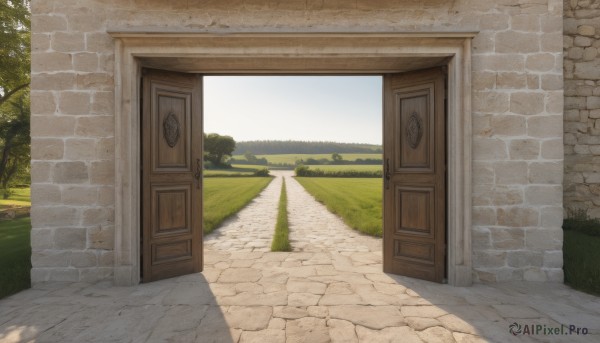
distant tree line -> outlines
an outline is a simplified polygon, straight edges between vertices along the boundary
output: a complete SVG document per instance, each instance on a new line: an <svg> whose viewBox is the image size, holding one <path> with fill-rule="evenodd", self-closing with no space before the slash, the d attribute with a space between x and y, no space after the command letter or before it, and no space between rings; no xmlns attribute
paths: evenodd
<svg viewBox="0 0 600 343"><path fill-rule="evenodd" d="M383 174L383 170L364 171L350 170L328 171L323 170L318 168L314 169L309 168L308 166L300 165L295 168L295 175L301 177L323 177L346 178L381 178Z"/></svg>
<svg viewBox="0 0 600 343"><path fill-rule="evenodd" d="M355 143L350 143L328 142L324 141L320 142L294 141L263 140L261 141L255 141L237 142L236 147L233 154L238 155L245 154L247 151L257 155L270 154L331 154L336 153L340 154L347 153L383 153L382 146L378 145Z"/></svg>

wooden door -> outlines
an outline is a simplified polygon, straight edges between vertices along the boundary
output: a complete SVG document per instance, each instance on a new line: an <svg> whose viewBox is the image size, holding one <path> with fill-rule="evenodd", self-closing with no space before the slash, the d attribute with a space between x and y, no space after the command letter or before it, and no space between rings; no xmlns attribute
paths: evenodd
<svg viewBox="0 0 600 343"><path fill-rule="evenodd" d="M202 271L202 138L202 79L199 75L152 70L143 70L142 91L142 243L142 281L147 282Z"/></svg>
<svg viewBox="0 0 600 343"><path fill-rule="evenodd" d="M446 197L445 172L446 168L445 127L445 76L441 69L435 68L422 71L384 75L384 230L384 272L398 274L442 283L445 276Z"/></svg>

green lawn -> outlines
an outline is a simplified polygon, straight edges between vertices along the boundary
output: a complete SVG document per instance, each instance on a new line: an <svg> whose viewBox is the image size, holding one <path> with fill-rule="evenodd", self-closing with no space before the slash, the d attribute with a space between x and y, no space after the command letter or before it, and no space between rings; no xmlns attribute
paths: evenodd
<svg viewBox="0 0 600 343"><path fill-rule="evenodd" d="M0 298L4 297L30 287L30 275L31 265L30 258L31 254L30 239L31 222L29 217L25 217L11 220L0 221Z"/></svg>
<svg viewBox="0 0 600 343"><path fill-rule="evenodd" d="M11 192L12 192L11 196L7 199L3 199L0 196L0 209L12 207L31 206L30 195L30 188L11 188Z"/></svg>
<svg viewBox="0 0 600 343"><path fill-rule="evenodd" d="M219 177L204 178L204 233L206 234L211 232L228 217L236 213L246 205L264 189L273 179L269 177L245 177L241 178Z"/></svg>
<svg viewBox="0 0 600 343"><path fill-rule="evenodd" d="M374 171L381 170L384 168L380 165L307 165L312 169L320 169L326 171L341 171L345 170L366 171Z"/></svg>
<svg viewBox="0 0 600 343"><path fill-rule="evenodd" d="M271 246L271 251L291 251L291 246L289 240L289 229L288 225L287 204L287 196L285 180L284 178L282 185L278 207L278 215L274 234Z"/></svg>
<svg viewBox="0 0 600 343"><path fill-rule="evenodd" d="M324 159L331 160L331 154L276 154L272 155L256 155L257 158L266 158L269 163L273 163L278 164L282 163L287 164L294 164L296 160L302 159L305 160L309 158L318 159ZM353 161L357 159L382 159L382 154L378 153L366 153L364 154L341 154L344 160L349 161ZM233 158L236 159L245 159L244 155L234 155Z"/></svg>
<svg viewBox="0 0 600 343"><path fill-rule="evenodd" d="M258 170L262 169L267 168L267 166L253 165L240 165L232 164L232 168L222 169L207 169L203 171L203 175L211 177L221 176L242 175L251 175Z"/></svg>
<svg viewBox="0 0 600 343"><path fill-rule="evenodd" d="M382 179L362 178L308 178L296 177L296 180L311 194L320 202L324 203L330 211L340 216L350 227L364 233L374 236L381 237L383 224L382 215Z"/></svg>

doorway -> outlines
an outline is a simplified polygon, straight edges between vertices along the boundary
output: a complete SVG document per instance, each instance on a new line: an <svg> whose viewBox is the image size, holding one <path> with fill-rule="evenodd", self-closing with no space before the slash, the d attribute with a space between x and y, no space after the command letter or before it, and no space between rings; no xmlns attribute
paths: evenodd
<svg viewBox="0 0 600 343"><path fill-rule="evenodd" d="M209 34L145 34L114 32L113 37L118 38L116 78L117 156L117 192L115 282L122 285L139 283L139 231L141 220L138 210L140 206L140 171L135 167L141 159L139 145L139 120L135 114L141 111L134 100L140 96L139 78L142 67L167 69L189 73L281 73L285 74L304 73L395 73L441 65L448 65L448 135L446 141L448 145L448 202L447 206L448 230L448 283L455 285L468 285L471 281L470 210L470 40L474 35L469 33L446 34L442 37L431 34L244 34L215 35ZM173 48L174 38L178 44Z"/></svg>

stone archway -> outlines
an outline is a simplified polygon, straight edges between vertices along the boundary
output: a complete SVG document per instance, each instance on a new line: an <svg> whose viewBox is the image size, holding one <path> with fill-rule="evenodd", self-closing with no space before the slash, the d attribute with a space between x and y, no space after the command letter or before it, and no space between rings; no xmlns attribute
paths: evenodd
<svg viewBox="0 0 600 343"><path fill-rule="evenodd" d="M448 66L448 241L448 282L457 286L471 285L471 94L470 71L472 33L413 34L395 33L239 33L231 34L110 32L117 41L115 45L115 148L116 158L115 237L115 285L133 285L139 283L140 177L140 120L140 72L142 66L178 71L211 74L378 74L399 72L441 65Z"/></svg>

